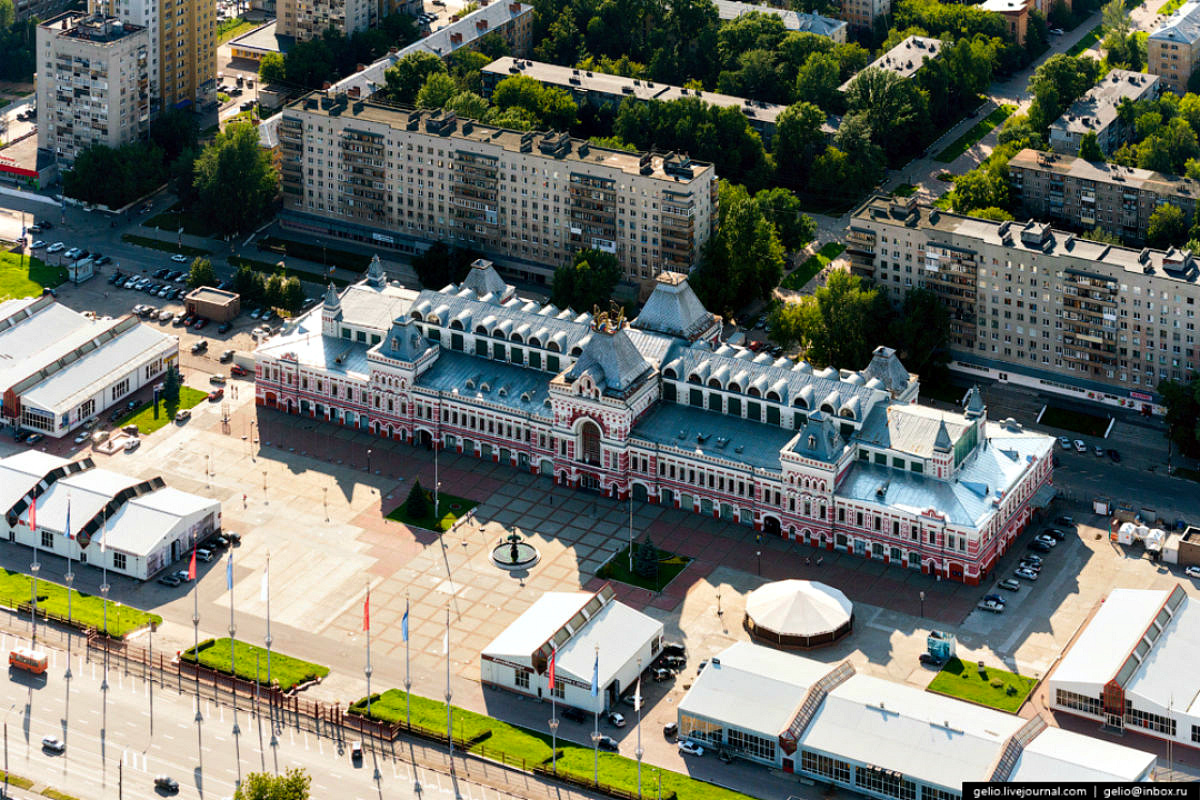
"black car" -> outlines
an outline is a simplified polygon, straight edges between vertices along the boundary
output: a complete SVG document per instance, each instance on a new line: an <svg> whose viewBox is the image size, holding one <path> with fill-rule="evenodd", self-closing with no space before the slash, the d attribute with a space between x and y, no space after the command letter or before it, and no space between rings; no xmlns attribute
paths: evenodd
<svg viewBox="0 0 1200 800"><path fill-rule="evenodd" d="M1044 531L1044 534L1048 535L1056 541L1065 541L1066 535L1062 530L1055 528L1049 528Z"/></svg>
<svg viewBox="0 0 1200 800"><path fill-rule="evenodd" d="M240 546L242 539L241 535L235 532L225 532L223 535L227 538L232 545L236 546Z"/></svg>
<svg viewBox="0 0 1200 800"><path fill-rule="evenodd" d="M207 340L201 340L192 345L191 352L194 354L205 352L208 348L208 344Z"/></svg>
<svg viewBox="0 0 1200 800"><path fill-rule="evenodd" d="M222 535L217 535L208 541L209 546L219 549L224 549L230 546L229 540Z"/></svg>
<svg viewBox="0 0 1200 800"><path fill-rule="evenodd" d="M160 268L153 273L153 277L156 279L161 279L168 274L169 270L165 268Z"/></svg>
<svg viewBox="0 0 1200 800"><path fill-rule="evenodd" d="M1056 517L1054 521L1057 525L1070 528L1075 527L1075 521L1071 516L1061 515Z"/></svg>
<svg viewBox="0 0 1200 800"><path fill-rule="evenodd" d="M100 266L106 265L112 262L112 258L106 255L103 255L97 258L95 263Z"/></svg>
<svg viewBox="0 0 1200 800"><path fill-rule="evenodd" d="M169 793L177 793L179 790L179 783L173 778L166 775L159 775L154 778L154 784L155 788Z"/></svg>
<svg viewBox="0 0 1200 800"><path fill-rule="evenodd" d="M661 651L664 655L685 658L687 654L685 645L677 642L663 642Z"/></svg>
<svg viewBox="0 0 1200 800"><path fill-rule="evenodd" d="M39 225L35 223L27 228L27 232L30 233L38 234L42 232L43 228Z"/></svg>
<svg viewBox="0 0 1200 800"><path fill-rule="evenodd" d="M159 578L157 582L161 584L172 588L177 587L181 584L181 580L174 574L168 574Z"/></svg>
<svg viewBox="0 0 1200 800"><path fill-rule="evenodd" d="M944 660L938 658L927 652L919 654L919 662L923 665L941 668L945 664Z"/></svg>
<svg viewBox="0 0 1200 800"><path fill-rule="evenodd" d="M663 726L663 733L665 738L673 739L678 735L678 726L676 722L671 722Z"/></svg>
<svg viewBox="0 0 1200 800"><path fill-rule="evenodd" d="M231 330L232 326L231 322L223 322L218 326L217 330L219 334L224 334Z"/></svg>
<svg viewBox="0 0 1200 800"><path fill-rule="evenodd" d="M55 226L48 220L41 220L36 223L41 226L42 230L47 231L52 230Z"/></svg>
<svg viewBox="0 0 1200 800"><path fill-rule="evenodd" d="M586 721L586 714L581 710L572 706L561 706L561 714L565 719L577 722L582 722Z"/></svg>
<svg viewBox="0 0 1200 800"><path fill-rule="evenodd" d="M597 741L597 745L599 749L613 752L617 752L619 749L617 741L610 736L602 734Z"/></svg>
<svg viewBox="0 0 1200 800"><path fill-rule="evenodd" d="M1107 454L1112 461L1116 463L1121 463L1121 458L1120 453L1116 450L1111 448L1107 450Z"/></svg>
<svg viewBox="0 0 1200 800"><path fill-rule="evenodd" d="M1048 545L1037 540L1029 542L1028 549L1035 552L1047 554L1051 552L1052 548Z"/></svg>

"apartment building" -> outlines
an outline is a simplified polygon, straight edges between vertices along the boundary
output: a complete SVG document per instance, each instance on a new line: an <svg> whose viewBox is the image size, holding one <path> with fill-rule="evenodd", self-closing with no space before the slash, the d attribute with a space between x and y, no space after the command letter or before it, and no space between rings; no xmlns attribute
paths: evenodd
<svg viewBox="0 0 1200 800"><path fill-rule="evenodd" d="M504 56L485 66L481 72L482 86L485 96L489 97L499 82L513 75L529 76L543 85L566 89L579 104L588 103L597 108L609 106L612 113L626 98L642 102L668 102L690 97L695 97L710 105L741 110L752 128L769 144L774 134L778 118L786 106L696 89L691 89L658 82L560 66L542 62ZM825 125L827 135L832 136L836 131L828 121Z"/></svg>
<svg viewBox="0 0 1200 800"><path fill-rule="evenodd" d="M418 14L424 9L420 0L277 0L277 18L280 33L304 41L319 37L331 27L346 35L366 30L377 25L382 18L394 13Z"/></svg>
<svg viewBox="0 0 1200 800"><path fill-rule="evenodd" d="M1141 242L1145 238L1151 216L1158 207L1168 203L1181 209L1189 219L1193 217L1200 194L1200 181L1109 163L1092 163L1078 157L1024 149L1009 161L1009 175L1012 191L1029 217L1060 222L1074 229L1088 231L1097 226L1122 237L1126 242Z"/></svg>
<svg viewBox="0 0 1200 800"><path fill-rule="evenodd" d="M948 213L910 199L895 199L875 195L853 213L846 240L852 271L874 281L897 303L908 289L922 286L939 294L951 310L951 367L963 372L1079 398L1158 413L1165 411L1155 389L1161 380L1187 378L1200 363L1196 326L1200 300L1200 264L1190 251L1134 249L1089 241L1041 222L999 222Z"/></svg>
<svg viewBox="0 0 1200 800"><path fill-rule="evenodd" d="M719 17L723 21L731 21L750 13L761 13L779 17L788 31L806 32L827 37L836 42L843 43L847 42L848 25L845 21L828 17L812 12L796 11L769 5L743 2L736 0L714 0L714 4L717 8Z"/></svg>
<svg viewBox="0 0 1200 800"><path fill-rule="evenodd" d="M911 78L919 72L927 60L937 60L940 56L943 45L941 41L933 38L913 35L908 37L870 64L867 68L876 68L892 72L903 78ZM845 91L853 80L853 76L839 87L840 91Z"/></svg>
<svg viewBox="0 0 1200 800"><path fill-rule="evenodd" d="M38 65L37 100L39 112L38 147L70 164L81 151L95 143L114 147L133 140L146 131L150 116L149 59L149 32L145 27L124 23L113 17L68 12L39 25L37 29L37 61Z"/></svg>
<svg viewBox="0 0 1200 800"><path fill-rule="evenodd" d="M1149 35L1147 43L1148 52L1147 71L1160 77L1165 87L1180 95L1186 93L1192 75L1200 62L1200 0L1189 0Z"/></svg>
<svg viewBox="0 0 1200 800"><path fill-rule="evenodd" d="M15 19L24 20L34 17L41 19L49 19L68 10L71 3L66 0L14 0Z"/></svg>
<svg viewBox="0 0 1200 800"><path fill-rule="evenodd" d="M1101 151L1106 155L1110 155L1130 138L1131 127L1120 119L1117 110L1123 100L1137 101L1157 97L1163 84L1157 76L1120 69L1113 69L1082 97L1071 104L1061 117L1050 125L1049 142L1052 150L1070 155L1077 155L1083 136L1090 132L1096 133Z"/></svg>
<svg viewBox="0 0 1200 800"><path fill-rule="evenodd" d="M648 291L664 266L685 272L694 265L716 222L717 180L713 166L676 154L638 153L600 148L560 133L510 131L455 118L452 112L409 111L333 93L312 93L284 108L278 130L285 226L301 232L363 241L412 253L438 240L483 251L525 279L544 282L579 249L592 248L615 254L628 280Z"/></svg>
<svg viewBox="0 0 1200 800"><path fill-rule="evenodd" d="M841 0L837 16L854 28L869 30L873 27L877 18L885 16L891 13L891 0Z"/></svg>
<svg viewBox="0 0 1200 800"><path fill-rule="evenodd" d="M986 0L977 7L984 10L999 14L1004 20L1013 39L1022 48L1025 44L1031 7L1030 0Z"/></svg>

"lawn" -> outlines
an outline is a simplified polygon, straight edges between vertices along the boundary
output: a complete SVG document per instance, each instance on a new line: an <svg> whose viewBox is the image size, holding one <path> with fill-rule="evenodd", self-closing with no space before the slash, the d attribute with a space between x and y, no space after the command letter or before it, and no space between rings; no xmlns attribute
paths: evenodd
<svg viewBox="0 0 1200 800"><path fill-rule="evenodd" d="M175 235L182 225L185 234L207 237L214 235L210 227L191 212L181 209L178 203L166 211L154 216L142 224L147 227L168 231Z"/></svg>
<svg viewBox="0 0 1200 800"><path fill-rule="evenodd" d="M1048 404L1044 409L1038 422L1043 425L1058 428L1093 437L1103 437L1107 432L1111 421L1110 417L1097 415L1077 410L1069 410Z"/></svg>
<svg viewBox="0 0 1200 800"><path fill-rule="evenodd" d="M438 504L438 512L441 516L440 520L436 519L433 510L434 501L432 491L425 490L429 498L428 513L420 517L410 517L407 512L406 503L402 503L388 514L386 518L432 531L443 532L447 530L461 517L477 505L476 501L454 495L443 491L439 493Z"/></svg>
<svg viewBox="0 0 1200 800"><path fill-rule="evenodd" d="M956 657L946 663L928 687L929 691L974 702L981 705L1012 713L1017 712L1038 683L1035 679L990 667L985 668L981 674L976 663L965 663Z"/></svg>
<svg viewBox="0 0 1200 800"><path fill-rule="evenodd" d="M1094 46L1100 39L1103 31L1103 25L1097 25L1087 33L1074 45L1066 51L1067 55L1073 56L1077 56Z"/></svg>
<svg viewBox="0 0 1200 800"><path fill-rule="evenodd" d="M180 402L176 404L165 403L160 407L158 418L154 417L153 402L146 403L119 420L114 427L118 429L130 424L137 424L140 435L148 435L164 427L172 421L177 411L181 409L190 409L198 405L206 399L207 393L201 390L186 386L180 386Z"/></svg>
<svg viewBox="0 0 1200 800"><path fill-rule="evenodd" d="M311 270L295 266L287 266L285 261L284 276L294 276L301 280L317 284L323 288L331 282L340 287L348 285L350 281L323 273L319 270ZM238 256L229 256L227 260L230 265L236 268L244 265L267 276L273 275L278 271L277 262L270 262Z"/></svg>
<svg viewBox="0 0 1200 800"><path fill-rule="evenodd" d="M272 682L285 692L300 684L327 676L330 668L272 651L270 655L270 677ZM236 676L248 681L255 681L257 664L257 680L266 685L268 676L267 649L240 640L236 644ZM230 638L221 638L200 643L200 665L228 674L231 672ZM181 653L182 660L195 661L194 648L190 648Z"/></svg>
<svg viewBox="0 0 1200 800"><path fill-rule="evenodd" d="M502 756L510 763L522 760L530 766L540 765L539 771L549 773L551 766L551 738L549 734L526 729L453 706L454 736L468 742L471 752L495 758ZM751 800L748 796L679 774L644 764L642 770L643 797L656 797L658 777L661 773L663 798L676 797L680 800ZM637 761L616 754L603 752L599 756L600 782L632 794L637 792ZM558 772L582 783L590 783L593 777L594 750L559 739ZM444 736L446 720L445 703L413 695L410 700L413 725ZM371 717L388 722L403 724L405 720L405 693L394 689L372 697ZM350 707L360 713L365 711L365 697Z"/></svg>
<svg viewBox="0 0 1200 800"><path fill-rule="evenodd" d="M659 567L657 579L649 579L631 572L629 568L629 549L626 545L606 562L597 573L599 577L614 580L658 592L662 589L691 563L691 559L659 549ZM635 550L635 567L636 565L636 548Z"/></svg>
<svg viewBox="0 0 1200 800"><path fill-rule="evenodd" d="M5 251L0 253L0 300L32 296L40 296L44 287L55 287L67 280L67 270L63 267L46 265L40 258L25 257L18 253Z"/></svg>
<svg viewBox="0 0 1200 800"><path fill-rule="evenodd" d="M994 110L935 156L935 160L944 163L952 162L978 142L992 130L1007 119L1016 109L1015 105L1003 104Z"/></svg>
<svg viewBox="0 0 1200 800"><path fill-rule="evenodd" d="M336 266L356 271L365 271L371 260L370 256L312 243L281 239L277 237L268 237L259 242L260 249L279 253L281 257L294 257L322 264Z"/></svg>
<svg viewBox="0 0 1200 800"><path fill-rule="evenodd" d="M1157 10L1158 15L1169 16L1179 9L1183 4L1184 0L1170 0Z"/></svg>
<svg viewBox="0 0 1200 800"><path fill-rule="evenodd" d="M844 251L845 245L838 242L828 242L818 252L809 258L793 271L787 275L781 283L783 288L799 291L818 273L834 259Z"/></svg>
<svg viewBox="0 0 1200 800"><path fill-rule="evenodd" d="M262 24L259 22L248 21L240 17L236 17L220 22L217 27L217 33L218 45L222 44L231 39L249 32Z"/></svg>
<svg viewBox="0 0 1200 800"><path fill-rule="evenodd" d="M175 241L167 241L129 234L123 234L121 238L123 242L174 254L179 253L193 257L211 255L211 250L184 245L179 247Z"/></svg>
<svg viewBox="0 0 1200 800"><path fill-rule="evenodd" d="M118 638L129 632L148 626L152 622L157 625L163 621L160 616L121 604L110 600L108 614L108 632ZM72 589L71 596L71 619L81 628L104 629L104 605L102 597L85 594ZM13 608L22 603L30 603L32 596L32 577L19 572L0 569L0 604ZM38 608L50 614L66 618L69 612L66 587L44 580L38 580Z"/></svg>
<svg viewBox="0 0 1200 800"><path fill-rule="evenodd" d="M909 183L905 183L900 185L892 192L893 196L905 198L910 197L918 190L917 186Z"/></svg>

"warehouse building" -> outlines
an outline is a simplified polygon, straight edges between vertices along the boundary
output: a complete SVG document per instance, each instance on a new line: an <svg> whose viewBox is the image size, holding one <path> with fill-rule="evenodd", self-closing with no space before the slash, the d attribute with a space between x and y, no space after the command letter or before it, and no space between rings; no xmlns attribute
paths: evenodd
<svg viewBox="0 0 1200 800"><path fill-rule="evenodd" d="M679 736L748 760L873 797L907 800L951 800L962 797L963 782L1090 781L1149 781L1156 762L1155 755L1050 727L1042 716L1027 719L861 673L848 661L833 665L739 641L713 658L681 700L678 712Z"/></svg>
<svg viewBox="0 0 1200 800"><path fill-rule="evenodd" d="M1200 616L1190 608L1191 602L1183 587L1177 584L1168 590L1113 589L1047 679L1048 696L1053 709L1099 721L1109 730L1118 734L1129 731L1194 747L1200 746L1200 697L1195 665L1200 662Z"/></svg>
<svg viewBox="0 0 1200 800"><path fill-rule="evenodd" d="M130 315L117 318L89 318L55 302L51 296L0 301L0 352L7 356L0 360L0 418L12 426L60 438L146 385L154 384L178 358L178 338L146 325Z"/></svg>
<svg viewBox="0 0 1200 800"><path fill-rule="evenodd" d="M552 653L557 652L553 693L558 703L593 713L615 707L621 694L632 687L641 671L647 669L662 648L663 624L615 600L613 588L608 583L597 592L546 592L481 652L481 680L485 687L498 688L549 701L551 693L548 665ZM597 696L590 693L594 670L597 677Z"/></svg>
<svg viewBox="0 0 1200 800"><path fill-rule="evenodd" d="M233 292L205 286L194 289L185 296L185 305L187 313L199 316L214 322L225 322L233 320L240 312L240 295Z"/></svg>
<svg viewBox="0 0 1200 800"><path fill-rule="evenodd" d="M183 556L196 541L221 527L220 502L167 487L161 477L140 479L97 467L91 458L72 461L30 449L0 460L0 510L9 541L98 567L106 564L108 569L144 581ZM100 538L105 541L105 552L100 552Z"/></svg>

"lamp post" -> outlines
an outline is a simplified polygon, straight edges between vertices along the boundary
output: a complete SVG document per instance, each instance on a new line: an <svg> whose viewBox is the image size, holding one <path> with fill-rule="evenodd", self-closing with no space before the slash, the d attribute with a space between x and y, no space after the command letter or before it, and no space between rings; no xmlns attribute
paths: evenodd
<svg viewBox="0 0 1200 800"><path fill-rule="evenodd" d="M920 590L919 596L921 607L920 605L921 610L920 613L921 617L924 617L924 610L925 592Z"/></svg>
<svg viewBox="0 0 1200 800"><path fill-rule="evenodd" d="M760 577L762 575L761 568L761 550L756 551L757 564L757 572Z"/></svg>
<svg viewBox="0 0 1200 800"><path fill-rule="evenodd" d="M371 461L372 449L368 448L366 452L367 466L367 472L370 473L371 471Z"/></svg>
<svg viewBox="0 0 1200 800"><path fill-rule="evenodd" d="M557 732L559 725L559 721L556 716L552 716L548 723L550 729L552 734L552 768L553 774L557 775L557 755L556 744ZM551 690L553 695L553 686Z"/></svg>
<svg viewBox="0 0 1200 800"><path fill-rule="evenodd" d="M69 560L68 565L68 571L65 577L67 587L68 601L68 625L72 616L72 587L75 575L71 569L71 565ZM67 664L64 678L70 682L72 676L70 656L70 647L71 639L68 637L68 649Z"/></svg>
<svg viewBox="0 0 1200 800"><path fill-rule="evenodd" d="M267 488L267 470L262 470L263 478L263 491L266 492Z"/></svg>
<svg viewBox="0 0 1200 800"><path fill-rule="evenodd" d="M716 593L717 603L717 614L719 617L723 615L723 610L721 606L721 591L719 587Z"/></svg>

